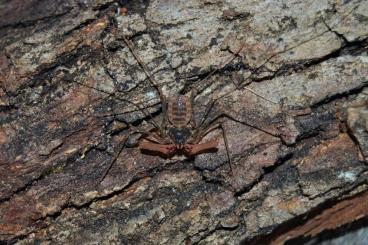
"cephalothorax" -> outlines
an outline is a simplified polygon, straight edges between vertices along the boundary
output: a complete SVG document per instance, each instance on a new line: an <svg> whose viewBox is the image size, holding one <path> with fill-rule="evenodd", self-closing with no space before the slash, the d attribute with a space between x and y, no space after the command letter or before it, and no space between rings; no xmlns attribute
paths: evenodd
<svg viewBox="0 0 368 245"><path fill-rule="evenodd" d="M166 97L162 103L163 108L165 107L166 112L164 115L162 126L162 135L154 135L151 141L144 140L139 144L140 150L156 152L168 157L179 154L183 154L189 157L208 151L216 150L218 142L218 140L213 140L200 144L198 143L201 139L198 134L202 132L195 129L196 125L193 113L192 103L193 99L183 95L177 95L169 98L167 101Z"/></svg>

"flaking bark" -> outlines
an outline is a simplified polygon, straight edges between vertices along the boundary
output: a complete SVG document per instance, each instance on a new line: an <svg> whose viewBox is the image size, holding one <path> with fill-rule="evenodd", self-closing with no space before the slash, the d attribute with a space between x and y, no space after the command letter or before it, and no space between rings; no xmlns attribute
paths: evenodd
<svg viewBox="0 0 368 245"><path fill-rule="evenodd" d="M367 47L368 1L293 2L192 0L188 1L125 1L116 16L116 2L104 0L98 1L28 1L12 0L0 3L0 236L2 243L84 244L95 242L99 244L254 244L271 243L278 244L288 241L304 241L330 230L356 222L363 226L367 218L368 120L367 86L368 68ZM221 132L213 131L205 140L220 139L218 152L203 154L193 159L166 159L141 153L137 147L125 147L101 183L97 183L130 131L129 124L144 130L150 129L149 119L135 107L118 98L137 103L159 122L162 116L159 97L121 38L122 34L130 39L166 95L198 89L194 111L197 120L203 116L206 104L223 95L208 116L213 118L226 111L225 123L233 165L230 172ZM236 52L242 44L244 48L230 64L216 72L207 82L201 80Z"/></svg>

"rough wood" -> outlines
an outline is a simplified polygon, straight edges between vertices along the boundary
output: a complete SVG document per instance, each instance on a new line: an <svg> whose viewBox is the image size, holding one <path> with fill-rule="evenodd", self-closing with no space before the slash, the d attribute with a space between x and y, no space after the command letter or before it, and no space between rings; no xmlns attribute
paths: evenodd
<svg viewBox="0 0 368 245"><path fill-rule="evenodd" d="M102 0L96 1L12 0L0 2L0 237L2 243L30 244L40 242L44 244L226 244L280 242L303 235L310 236L368 216L361 199L367 196L368 158L368 56L368 1L264 1L172 0L126 1L114 22L114 1ZM195 114L199 119L205 112L205 106L213 99L226 94L215 106L209 117L216 117L216 111L225 109L229 116L225 121L233 163L233 174L229 170L224 143L219 141L219 152L200 155L193 159L168 159L142 154L138 148L125 148L102 183L95 185L129 132L128 122L143 130L149 129L149 119L135 107L118 98L123 98L144 107L157 121L161 121L159 97L121 38L124 33L135 46L137 52L163 88L164 94L185 93L196 87L200 93L196 98ZM228 66L219 70L206 82L200 82L243 45L243 49ZM222 132L216 131L203 140L218 139ZM348 210L349 205L360 208L361 214ZM236 84L247 85L242 89L236 89ZM307 229L317 223L319 228Z"/></svg>
<svg viewBox="0 0 368 245"><path fill-rule="evenodd" d="M298 219L301 224L293 226L289 231L281 230L277 232L279 235L270 236L268 242L271 244L282 244L287 241L297 238L314 237L325 231L334 230L344 225L349 224L368 216L368 192L365 192L346 199L347 200L342 200L328 207L328 206L321 208L318 214L313 215L309 214L307 220Z"/></svg>

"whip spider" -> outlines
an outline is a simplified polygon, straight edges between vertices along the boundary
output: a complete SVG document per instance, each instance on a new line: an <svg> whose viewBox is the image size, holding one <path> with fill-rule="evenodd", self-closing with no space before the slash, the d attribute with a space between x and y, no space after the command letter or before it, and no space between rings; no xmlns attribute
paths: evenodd
<svg viewBox="0 0 368 245"><path fill-rule="evenodd" d="M220 129L221 131L231 172L232 172L232 163L229 151L229 146L225 128L223 124L226 117L229 117L224 110L215 117L209 120L209 115L216 102L227 95L222 96L212 100L206 107L201 119L197 121L193 109L195 98L198 93L197 88L192 88L189 95L183 95L165 96L160 85L151 74L146 66L135 51L131 42L124 34L121 38L132 54L140 67L141 67L150 83L159 94L162 111L162 120L159 124L144 108L130 101L123 98L116 98L132 105L142 112L149 121L155 128L152 130L146 130L138 129L129 123L129 127L134 130L129 134L137 133L141 133L138 146L143 153L147 152L167 158L177 155L184 155L189 158L193 157L199 154L216 151L218 145L219 139L214 139L201 143L202 139L208 134L216 129ZM215 73L222 69L237 57L244 47L242 45L229 59L207 75L200 83L204 82ZM244 82L248 80L254 73L276 56L281 53L291 50L297 46L293 46L279 52L274 53L252 71L250 75L244 78ZM100 182L104 179L126 145L126 139L121 145L102 176ZM275 104L279 104L266 98L243 86L242 85L241 89L249 91L264 100ZM313 39L314 37L302 42L301 44ZM281 136L264 131L275 136L279 137ZM237 89L241 87L234 82ZM253 125L255 129L263 130ZM315 36L317 37L324 34L322 33ZM111 95L109 92L101 91Z"/></svg>
<svg viewBox="0 0 368 245"><path fill-rule="evenodd" d="M202 143L199 142L208 134L216 129L221 129L224 141L230 168L231 170L231 160L226 132L223 125L224 117L218 116L208 121L208 116L216 102L219 98L213 100L207 105L204 113L201 119L197 122L195 118L193 106L195 97L198 93L197 89L193 88L189 96L177 94L177 95L166 97L158 83L152 76L143 62L134 49L132 44L126 36L121 36L124 42L131 52L135 59L146 75L151 84L157 91L159 95L163 114L161 123L159 123L148 113L138 105L124 99L120 99L138 108L146 117L151 119L150 122L154 125L154 130L148 131L138 129L129 123L129 126L134 130L129 134L138 133L142 134L138 147L144 153L148 153L161 156L167 158L177 155L184 155L189 158L191 158L201 153L216 152L219 138ZM229 59L201 80L202 82L206 80L216 72L224 67L236 58L243 48L241 46L238 51L232 55ZM124 142L101 178L100 182L104 179L125 146Z"/></svg>

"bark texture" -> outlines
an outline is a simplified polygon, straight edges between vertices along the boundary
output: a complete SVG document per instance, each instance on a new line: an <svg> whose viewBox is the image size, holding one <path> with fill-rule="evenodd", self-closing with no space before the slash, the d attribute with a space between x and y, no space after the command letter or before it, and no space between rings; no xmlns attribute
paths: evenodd
<svg viewBox="0 0 368 245"><path fill-rule="evenodd" d="M363 0L349 1L306 1L180 0L120 1L119 15L115 15L116 1L57 0L0 0L0 240L5 244L174 244L278 244L308 239L356 222L365 226L368 215L368 56L368 2ZM162 117L159 96L122 40L122 35L127 36L167 96L178 93L188 94L193 88L199 89L194 108L197 121L204 115L206 105L213 99L223 96L208 115L212 119L222 111L226 111L225 124L233 165L230 172L221 131L211 132L203 141L220 138L219 152L203 154L193 159L168 158L143 154L135 147L124 148L102 183L98 181L131 131L128 122L140 129L150 129L150 118L121 98L137 103L148 111L154 120L160 122ZM244 45L243 49L228 66L219 69L209 80L201 81ZM129 137L127 147L137 139ZM239 90L234 84L243 84Z"/></svg>

